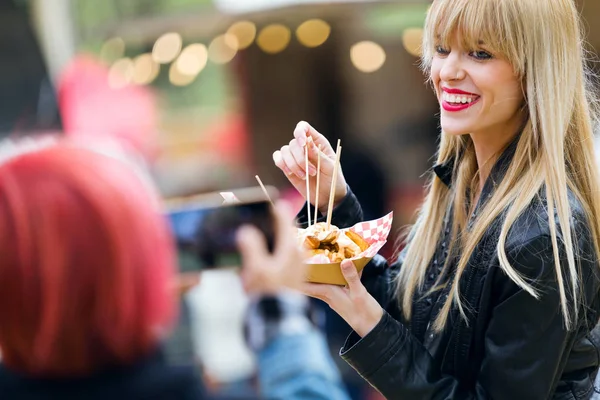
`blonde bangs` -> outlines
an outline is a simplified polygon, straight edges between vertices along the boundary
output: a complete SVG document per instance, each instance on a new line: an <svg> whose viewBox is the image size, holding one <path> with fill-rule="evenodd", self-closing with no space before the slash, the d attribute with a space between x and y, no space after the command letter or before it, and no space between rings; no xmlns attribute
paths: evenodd
<svg viewBox="0 0 600 400"><path fill-rule="evenodd" d="M525 67L525 52L523 46L519 49L517 45L523 42L522 13L518 2L523 0L435 0L428 13L425 25L423 47L423 67L429 70L437 45L447 49L454 40L458 40L461 47L470 51L482 49L491 52L494 56L508 60L513 66L518 76L523 78Z"/></svg>

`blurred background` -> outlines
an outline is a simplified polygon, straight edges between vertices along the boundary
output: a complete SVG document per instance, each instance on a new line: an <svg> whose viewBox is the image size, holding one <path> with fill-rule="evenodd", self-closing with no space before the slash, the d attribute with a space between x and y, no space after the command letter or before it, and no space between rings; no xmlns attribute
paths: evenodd
<svg viewBox="0 0 600 400"><path fill-rule="evenodd" d="M50 132L83 136L115 136L124 138L146 161L164 198L169 199L205 192L254 186L256 174L299 206L302 202L272 161L272 153L290 140L297 121L307 120L332 141L343 141L342 167L348 181L362 203L368 220L395 211L395 231L411 222L422 195L424 175L432 164L437 138L437 103L419 68L419 49L425 13L431 1L213 0L0 0L0 136L23 136ZM189 309L172 343L174 356L195 356L216 391L247 390L254 376L254 364L240 334L246 300L236 275L222 272L205 277L201 286L187 294L185 306ZM600 2L577 0L586 23L591 55L600 52ZM324 308L322 322L335 355L348 328ZM340 363L351 393L356 400L376 397L344 363ZM393 257L393 237L384 250L384 256Z"/></svg>

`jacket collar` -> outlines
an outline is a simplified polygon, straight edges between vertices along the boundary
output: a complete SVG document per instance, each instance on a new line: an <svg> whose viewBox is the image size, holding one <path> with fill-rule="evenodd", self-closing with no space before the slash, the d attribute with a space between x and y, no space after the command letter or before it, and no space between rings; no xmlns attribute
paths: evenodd
<svg viewBox="0 0 600 400"><path fill-rule="evenodd" d="M517 135L509 144L495 163L486 182L485 182L481 197L490 194L495 186L502 180L514 156L520 135ZM437 177L447 186L451 188L454 177L455 161L454 157L442 163L437 164L432 168Z"/></svg>

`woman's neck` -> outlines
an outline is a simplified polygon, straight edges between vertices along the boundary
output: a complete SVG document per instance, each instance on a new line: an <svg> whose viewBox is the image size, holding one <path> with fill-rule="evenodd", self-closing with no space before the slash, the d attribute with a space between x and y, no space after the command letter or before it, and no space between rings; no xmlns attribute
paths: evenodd
<svg viewBox="0 0 600 400"><path fill-rule="evenodd" d="M491 172L499 153L505 146L508 142L504 143L492 143L486 142L482 143L474 140L474 145L478 168L478 184L476 196L477 198L482 190Z"/></svg>
<svg viewBox="0 0 600 400"><path fill-rule="evenodd" d="M471 133L470 136L473 142L478 168L478 187L476 188L475 199L478 199L497 159L500 155L502 151L517 135L521 126L521 121L515 120L500 129L478 133Z"/></svg>

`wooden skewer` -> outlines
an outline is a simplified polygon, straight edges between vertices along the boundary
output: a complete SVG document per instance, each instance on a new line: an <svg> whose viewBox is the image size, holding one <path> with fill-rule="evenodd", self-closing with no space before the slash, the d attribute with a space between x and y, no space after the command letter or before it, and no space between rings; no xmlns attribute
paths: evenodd
<svg viewBox="0 0 600 400"><path fill-rule="evenodd" d="M272 200L270 197L268 192L262 182L259 176L257 174L255 177L262 189L267 198L272 205L274 205Z"/></svg>
<svg viewBox="0 0 600 400"><path fill-rule="evenodd" d="M322 146L321 143L318 147L317 171L316 192L316 196L315 203L314 208L315 206L314 224L316 224L318 220L319 195L320 185L320 179L321 157L321 152Z"/></svg>
<svg viewBox="0 0 600 400"><path fill-rule="evenodd" d="M308 141L311 138L309 138L306 143L305 148L305 167L306 191L307 207L308 223L308 227L312 226L311 225L311 216L310 199L311 201L310 194L310 186L309 163L308 155L309 151L309 145Z"/></svg>
<svg viewBox="0 0 600 400"><path fill-rule="evenodd" d="M332 216L334 199L335 189L340 162L341 150L342 150L341 145L341 140L338 140L336 152L336 158L333 173L329 200L327 218L327 229L329 230L331 227L331 220Z"/></svg>

